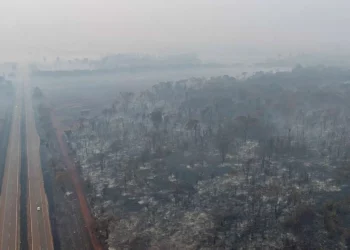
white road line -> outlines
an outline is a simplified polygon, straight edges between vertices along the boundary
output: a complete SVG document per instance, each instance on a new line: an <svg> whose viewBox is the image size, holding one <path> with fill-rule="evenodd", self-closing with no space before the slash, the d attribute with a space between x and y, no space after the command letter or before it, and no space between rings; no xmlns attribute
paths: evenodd
<svg viewBox="0 0 350 250"><path fill-rule="evenodd" d="M31 191L31 184L30 186L31 181L29 180L31 180L30 176L31 174L30 170L29 157L27 157L28 161L27 159L28 178L29 198L29 212L31 219L30 217L31 231L31 250L34 250L34 246L33 227L33 218L32 213L31 194L30 189ZM28 117L28 113L26 112L25 111L26 115L26 135L28 135ZM27 156L29 156L28 140L26 140L27 145L26 146Z"/></svg>
<svg viewBox="0 0 350 250"><path fill-rule="evenodd" d="M19 166L21 162L21 160L18 161L16 177L17 178L16 189L17 187L16 208L15 212L16 214L16 221L15 230L16 228L15 235L15 249L18 249L18 213L18 208L19 190ZM17 114L18 120L19 118L17 125L17 133L19 129L19 134L16 135L20 135L20 114ZM21 155L21 152L19 146L17 146L18 154L18 158L16 159L20 159ZM19 140L21 139L20 137ZM18 110L17 108L16 110Z"/></svg>
<svg viewBox="0 0 350 250"><path fill-rule="evenodd" d="M30 175L31 177L30 166L30 160L29 153L30 155L28 144L28 140L26 140L26 144L27 160L28 178L28 195L29 207L30 223L30 227L31 245L31 250L34 250L33 243L33 238L34 240L33 233L33 224L32 219L33 221L32 213L31 194L30 190L31 190L31 181ZM25 113L26 115L26 139L28 136L28 120L27 109ZM24 95L25 101L26 101L27 94Z"/></svg>
<svg viewBox="0 0 350 250"><path fill-rule="evenodd" d="M20 161L18 162L17 171L17 190L16 207L16 225L15 238L16 250L18 247L17 239L18 237L18 207L19 191L19 164L22 162ZM18 159L20 159L21 154L20 149L18 146ZM18 124L20 124L20 120L19 119ZM19 133L21 132L19 126ZM18 139L21 140L21 138Z"/></svg>

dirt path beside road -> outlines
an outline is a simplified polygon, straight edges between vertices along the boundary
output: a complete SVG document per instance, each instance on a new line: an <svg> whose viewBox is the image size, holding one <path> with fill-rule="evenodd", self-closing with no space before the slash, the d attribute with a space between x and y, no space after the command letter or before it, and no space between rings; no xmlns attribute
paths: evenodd
<svg viewBox="0 0 350 250"><path fill-rule="evenodd" d="M64 132L60 128L59 124L53 113L51 113L51 117L53 126L56 131L56 135L60 148L64 164L65 164L68 170L74 186L78 199L79 199L80 207L88 233L90 237L91 243L94 249L95 250L104 250L101 244L98 240L94 231L92 227L94 223L94 220L91 214L83 189L81 180L79 175L76 170L75 165L72 161L69 155L69 151L68 147L66 143L63 139Z"/></svg>

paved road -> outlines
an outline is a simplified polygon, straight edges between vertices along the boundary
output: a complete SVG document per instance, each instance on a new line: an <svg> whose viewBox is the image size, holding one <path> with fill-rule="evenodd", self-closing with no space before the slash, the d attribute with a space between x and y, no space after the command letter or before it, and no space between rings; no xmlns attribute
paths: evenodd
<svg viewBox="0 0 350 250"><path fill-rule="evenodd" d="M11 129L6 159L0 202L0 250L17 250L20 246L20 227L19 218L20 196L19 178L21 163L21 139L20 135L21 113L22 87L18 83L15 102L13 113Z"/></svg>
<svg viewBox="0 0 350 250"><path fill-rule="evenodd" d="M43 176L41 167L40 150L40 139L36 130L30 87L28 81L25 81L24 88L24 97L26 124L27 157L28 165L28 225L29 247L32 250L53 250L53 242L49 217L48 203L44 187ZM40 206L40 211L36 210Z"/></svg>

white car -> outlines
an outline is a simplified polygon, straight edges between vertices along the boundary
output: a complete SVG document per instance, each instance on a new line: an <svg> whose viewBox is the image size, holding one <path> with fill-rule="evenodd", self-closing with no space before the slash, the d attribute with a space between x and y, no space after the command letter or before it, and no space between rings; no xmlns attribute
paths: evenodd
<svg viewBox="0 0 350 250"><path fill-rule="evenodd" d="M41 209L38 205L37 210L38 211L42 210Z"/></svg>

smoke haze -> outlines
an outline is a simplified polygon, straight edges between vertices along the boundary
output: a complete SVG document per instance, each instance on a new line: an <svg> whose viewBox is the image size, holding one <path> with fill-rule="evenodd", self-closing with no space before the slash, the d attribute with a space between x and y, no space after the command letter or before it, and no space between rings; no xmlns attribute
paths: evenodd
<svg viewBox="0 0 350 250"><path fill-rule="evenodd" d="M65 55L98 55L110 52L134 52L155 53L173 51L194 51L194 52L238 49L257 50L279 52L321 52L345 48L350 39L347 28L350 23L350 17L348 13L350 2L344 0L330 1L320 0L316 1L306 0L281 1L273 0L186 0L170 1L158 0L142 1L130 0L126 1L114 0L46 0L16 1L4 0L0 2L1 29L0 52L7 59L20 58L24 55L35 57Z"/></svg>

